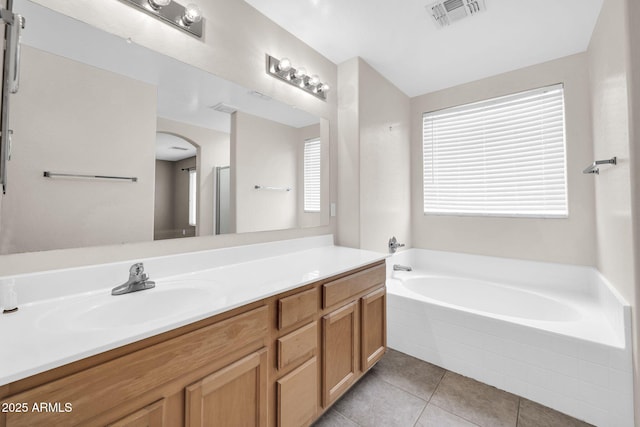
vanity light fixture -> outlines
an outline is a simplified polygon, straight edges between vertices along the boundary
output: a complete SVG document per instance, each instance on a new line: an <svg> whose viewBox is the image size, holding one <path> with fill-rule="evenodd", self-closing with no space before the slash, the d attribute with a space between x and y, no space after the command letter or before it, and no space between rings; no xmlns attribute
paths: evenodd
<svg viewBox="0 0 640 427"><path fill-rule="evenodd" d="M199 38L202 38L203 32L203 26L202 13L199 7L193 3L183 6L172 0L120 0L126 3L134 6L153 16L186 32Z"/></svg>
<svg viewBox="0 0 640 427"><path fill-rule="evenodd" d="M315 96L320 99L325 100L330 87L327 83L323 83L317 74L309 75L304 67L293 67L290 60L287 58L278 59L267 54L266 61L267 73L272 76L284 81L301 89Z"/></svg>
<svg viewBox="0 0 640 427"><path fill-rule="evenodd" d="M163 7L166 6L171 3L171 0L148 0L149 5L155 10L159 10Z"/></svg>

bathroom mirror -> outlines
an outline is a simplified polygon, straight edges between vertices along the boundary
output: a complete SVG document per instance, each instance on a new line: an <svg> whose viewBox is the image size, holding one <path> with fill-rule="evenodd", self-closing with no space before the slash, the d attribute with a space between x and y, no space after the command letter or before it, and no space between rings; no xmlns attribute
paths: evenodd
<svg viewBox="0 0 640 427"><path fill-rule="evenodd" d="M322 188L328 188L328 121L286 104L60 14L27 0L14 0L14 11L23 15L28 22L22 37L20 91L10 99L10 127L13 131L12 155L7 167L8 189L2 200L0 218L0 250L2 254L136 242L174 238L328 225L328 201Z"/></svg>

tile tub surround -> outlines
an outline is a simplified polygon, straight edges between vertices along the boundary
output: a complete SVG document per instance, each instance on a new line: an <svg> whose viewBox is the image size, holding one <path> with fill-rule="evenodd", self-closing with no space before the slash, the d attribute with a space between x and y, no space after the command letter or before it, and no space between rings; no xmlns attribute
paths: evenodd
<svg viewBox="0 0 640 427"><path fill-rule="evenodd" d="M470 377L599 426L633 426L633 398L630 338L630 308L596 270L589 268L410 249L388 258L388 343L390 347L466 376ZM580 327L586 320L555 322L513 318L470 310L439 302L404 288L399 278L404 276L391 272L391 265L396 263L412 265L415 275L427 274L471 278L519 287L558 299L583 313L587 306L590 325L600 324L595 332Z"/></svg>
<svg viewBox="0 0 640 427"><path fill-rule="evenodd" d="M336 403L313 427L499 427L588 427L588 424L526 399L467 378L400 352L390 349L387 353L365 378Z"/></svg>
<svg viewBox="0 0 640 427"><path fill-rule="evenodd" d="M0 278L0 284L13 283L18 295L19 309L17 313L0 315L0 332L2 339L0 350L0 386L75 361L153 336L230 310L234 308L384 259L386 254L334 246L332 236L322 236L145 259L138 259L125 262ZM165 286L179 286L183 285L197 288L205 300L192 310L184 310L151 320L116 328L88 328L76 327L69 320L92 304L111 303L130 298L143 298ZM127 280L130 264L143 261L145 270L156 283L157 288L122 296L110 296L111 289Z"/></svg>

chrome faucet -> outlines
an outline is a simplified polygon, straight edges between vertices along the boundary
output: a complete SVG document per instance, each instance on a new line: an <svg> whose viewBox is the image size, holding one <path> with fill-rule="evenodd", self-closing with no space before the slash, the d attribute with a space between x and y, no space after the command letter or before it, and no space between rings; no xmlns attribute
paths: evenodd
<svg viewBox="0 0 640 427"><path fill-rule="evenodd" d="M112 295L121 295L133 292L149 289L155 287L155 282L149 280L148 274L144 273L144 268L143 263L136 263L131 266L129 271L130 275L128 281L121 285L117 286L112 289Z"/></svg>
<svg viewBox="0 0 640 427"><path fill-rule="evenodd" d="M393 271L412 271L412 267L398 264L394 264L393 267Z"/></svg>
<svg viewBox="0 0 640 427"><path fill-rule="evenodd" d="M406 246L405 245L398 242L395 236L391 237L393 238L390 238L388 243L389 251L390 253L394 253L396 252L398 248Z"/></svg>

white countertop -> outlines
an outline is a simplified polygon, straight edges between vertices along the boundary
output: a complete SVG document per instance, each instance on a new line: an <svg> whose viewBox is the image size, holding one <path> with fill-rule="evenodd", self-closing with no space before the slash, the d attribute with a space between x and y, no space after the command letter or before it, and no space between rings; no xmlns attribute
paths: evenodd
<svg viewBox="0 0 640 427"><path fill-rule="evenodd" d="M82 283L62 284L65 277L90 282L93 272L91 267L51 273L51 277L61 296L56 297L51 284L43 293L49 298L36 300L37 287L26 283L38 282L40 287L47 282L47 274L27 275L14 278L0 278L0 282L15 281L19 296L23 285L29 301L19 305L19 311L11 314L0 314L0 386L5 384L168 331L265 298L384 259L386 254L330 245L329 237L311 238L312 244L299 244L303 239L294 240L290 252L286 252L282 242L200 252L189 258L187 253L174 257L187 267L197 257L199 269L165 276L154 275L154 259L144 260L147 271L156 284L154 289L118 296L111 296L111 288L125 281L129 270L121 270L127 263L114 264L109 268L118 270L121 280L106 287L85 286L86 292L76 292L82 288ZM215 267L204 269L201 260L225 258L225 252L233 251L238 262L223 264L211 262ZM173 257L161 257L160 261L166 265L171 263ZM181 270L173 266L173 272Z"/></svg>

